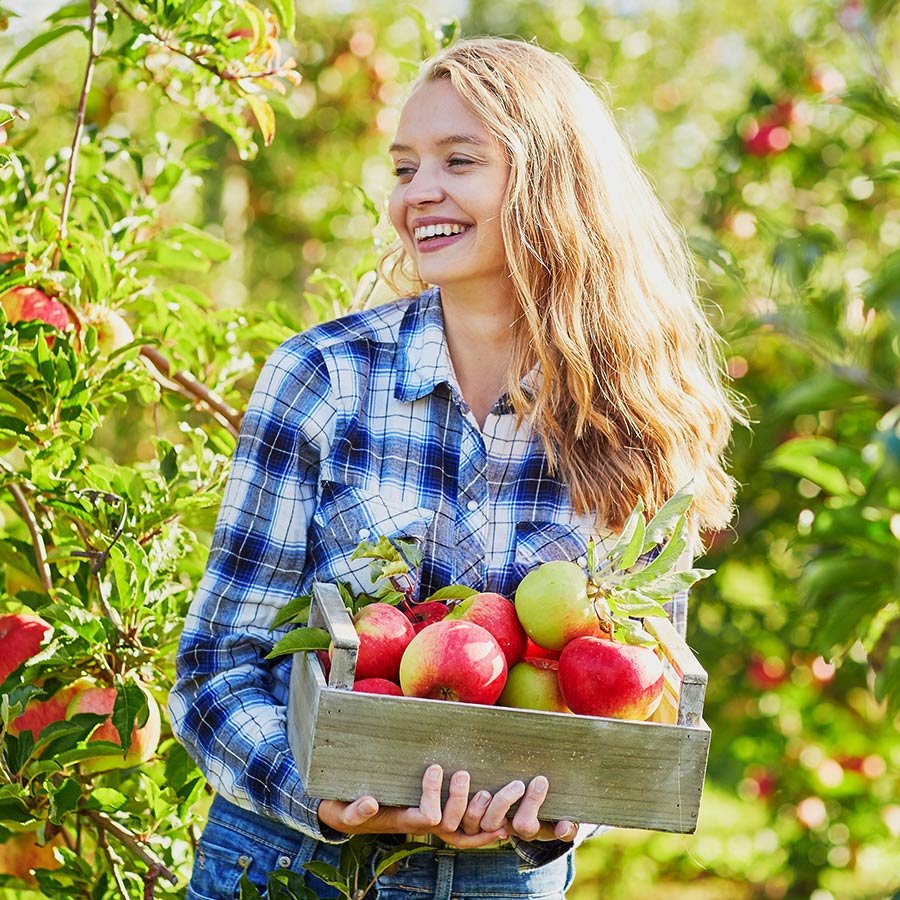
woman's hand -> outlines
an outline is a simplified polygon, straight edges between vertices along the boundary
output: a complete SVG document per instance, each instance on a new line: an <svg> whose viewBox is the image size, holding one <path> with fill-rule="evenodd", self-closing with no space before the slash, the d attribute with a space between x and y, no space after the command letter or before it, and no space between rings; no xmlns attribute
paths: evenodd
<svg viewBox="0 0 900 900"><path fill-rule="evenodd" d="M442 810L441 801L443 771L439 765L432 765L424 772L419 806L413 808L381 807L373 797L364 795L351 803L332 800L321 800L318 815L323 823L337 830L350 834L373 833L434 834L448 844L460 849L474 849L508 837L504 821L488 831L479 825L493 799L489 793L480 790L470 801L468 797L470 782L469 774L465 771L455 772L450 781L447 803Z"/></svg>
<svg viewBox="0 0 900 900"><path fill-rule="evenodd" d="M503 787L492 796L486 791L479 791L470 800L468 796L470 784L469 774L464 771L455 772L451 779L446 806L441 807L441 792L443 772L440 766L434 765L428 768L423 776L420 804L415 808L381 807L373 797L364 795L351 803L331 800L320 801L319 818L326 825L349 834L369 833L434 834L449 845L461 849L475 849L505 838L512 834L527 840L555 840L572 841L577 831L575 824L568 821L553 823L539 822L537 815L550 787L546 778L538 775L527 786L521 781L515 781ZM519 807L510 820L508 816L512 805L521 799Z"/></svg>

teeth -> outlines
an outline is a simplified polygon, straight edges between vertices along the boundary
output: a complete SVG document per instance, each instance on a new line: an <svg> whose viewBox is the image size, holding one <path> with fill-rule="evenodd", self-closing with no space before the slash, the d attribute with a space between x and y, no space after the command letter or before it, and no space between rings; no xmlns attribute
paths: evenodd
<svg viewBox="0 0 900 900"><path fill-rule="evenodd" d="M440 223L435 225L421 226L416 228L414 232L417 241L436 236L447 236L460 233L466 230L468 226L464 225L447 223Z"/></svg>

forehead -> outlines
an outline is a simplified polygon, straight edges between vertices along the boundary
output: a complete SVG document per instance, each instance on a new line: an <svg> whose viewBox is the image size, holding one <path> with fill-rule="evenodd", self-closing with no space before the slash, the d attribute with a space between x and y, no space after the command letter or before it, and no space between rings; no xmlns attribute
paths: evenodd
<svg viewBox="0 0 900 900"><path fill-rule="evenodd" d="M496 142L481 121L465 103L447 78L423 83L410 96L402 109L394 142L390 149L394 151L428 144L465 143L482 144L496 149Z"/></svg>

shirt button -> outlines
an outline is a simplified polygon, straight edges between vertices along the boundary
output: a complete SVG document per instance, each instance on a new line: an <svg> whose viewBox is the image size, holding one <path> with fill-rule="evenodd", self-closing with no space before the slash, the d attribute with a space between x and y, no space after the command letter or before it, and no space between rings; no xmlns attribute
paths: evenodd
<svg viewBox="0 0 900 900"><path fill-rule="evenodd" d="M250 864L250 860L249 856L245 855L241 855L238 860L239 864L242 868L247 868Z"/></svg>
<svg viewBox="0 0 900 900"><path fill-rule="evenodd" d="M278 858L277 865L281 868L286 868L290 867L291 863L291 859L288 855L283 855Z"/></svg>
<svg viewBox="0 0 900 900"><path fill-rule="evenodd" d="M358 531L358 537L363 540L367 539L370 535L370 530L367 528L360 528Z"/></svg>
<svg viewBox="0 0 900 900"><path fill-rule="evenodd" d="M473 511L477 510L479 506L478 502L474 500L469 500L466 506L469 511Z"/></svg>
<svg viewBox="0 0 900 900"><path fill-rule="evenodd" d="M587 561L586 557L582 556L577 559L577 564L583 567L587 565Z"/></svg>

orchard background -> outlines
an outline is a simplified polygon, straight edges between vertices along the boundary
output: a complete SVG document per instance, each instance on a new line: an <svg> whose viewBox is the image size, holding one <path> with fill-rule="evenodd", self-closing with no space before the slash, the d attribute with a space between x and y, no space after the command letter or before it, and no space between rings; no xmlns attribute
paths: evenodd
<svg viewBox="0 0 900 900"><path fill-rule="evenodd" d="M691 237L735 388L746 397L754 427L736 432L731 459L742 488L734 528L711 536L704 564L719 571L694 590L688 640L711 675L706 710L713 738L699 828L693 837L619 831L583 846L572 900L883 900L900 895L900 108L900 15L894 2L632 0L397 4L277 0L86 0L72 3L4 2L0 18L0 296L25 284L61 301L72 324L64 333L39 322L3 323L0 396L0 613L37 613L51 625L39 653L3 684L0 783L0 865L27 844L52 843L57 854L32 884L0 876L0 899L181 896L210 792L171 735L164 712L180 625L202 568L240 414L260 364L278 342L298 329L387 295L372 274L380 248L391 239L382 209L392 180L386 149L415 62L456 33L532 36L609 86L609 96L638 157ZM157 704L163 711L162 740L148 762L130 767L112 743L99 767L85 741L99 717L70 717L35 745L8 729L25 703L84 680L116 691L114 725L123 736Z"/></svg>

